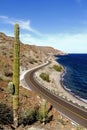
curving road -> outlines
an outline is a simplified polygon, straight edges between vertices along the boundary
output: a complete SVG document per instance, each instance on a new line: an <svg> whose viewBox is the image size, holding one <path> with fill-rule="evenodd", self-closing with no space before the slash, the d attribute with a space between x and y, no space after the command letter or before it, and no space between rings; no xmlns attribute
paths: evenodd
<svg viewBox="0 0 87 130"><path fill-rule="evenodd" d="M37 93L42 96L50 102L58 111L67 117L71 120L78 124L79 124L87 128L87 111L81 108L76 106L65 100L60 97L53 94L51 92L36 81L33 76L35 72L44 66L48 65L49 63L50 65L50 62L40 67L30 71L26 73L24 77L25 79L25 81L29 87Z"/></svg>

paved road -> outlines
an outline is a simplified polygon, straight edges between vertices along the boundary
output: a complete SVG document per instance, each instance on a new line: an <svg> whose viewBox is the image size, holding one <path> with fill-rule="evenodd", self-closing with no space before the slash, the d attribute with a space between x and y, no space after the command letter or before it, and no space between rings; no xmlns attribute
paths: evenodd
<svg viewBox="0 0 87 130"><path fill-rule="evenodd" d="M40 68L37 68L33 70L29 71L31 72L26 73L25 77L24 77L26 82L30 88L40 95L44 97L46 99L60 112L64 115L78 124L79 124L87 128L87 111L81 108L76 106L73 104L72 104L69 102L61 98L60 97L53 94L47 89L45 88L36 81L33 77L33 76L35 72L36 71L42 67L38 67ZM51 63L47 63L47 65L49 64Z"/></svg>

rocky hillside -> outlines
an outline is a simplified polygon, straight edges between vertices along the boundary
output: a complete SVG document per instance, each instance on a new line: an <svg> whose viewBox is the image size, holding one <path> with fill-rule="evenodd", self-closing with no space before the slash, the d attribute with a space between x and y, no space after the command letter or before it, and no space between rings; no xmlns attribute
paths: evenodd
<svg viewBox="0 0 87 130"><path fill-rule="evenodd" d="M48 116L49 122L44 125L38 120L35 117L36 113L40 107L42 99L43 98L32 91L26 89L20 86L19 103L19 118L20 124L18 128L16 129L15 129L13 125L12 110L12 96L8 94L7 88L9 80L13 79L12 78L13 72L13 52L14 42L14 38L6 36L5 34L1 33L0 34L0 130L41 130L78 130L76 129L82 130L86 130L79 126L77 128L73 125L72 125L70 121L66 119L57 112L49 102L47 102L46 106L49 113ZM44 47L28 45L24 44L21 41L20 50L20 61L21 69L28 69L40 64L44 62L46 62L47 58L51 57L51 59L53 55L58 55L63 54L62 52L54 49L55 48L49 47ZM32 124L31 122L32 120Z"/></svg>
<svg viewBox="0 0 87 130"><path fill-rule="evenodd" d="M23 70L23 68L26 68L27 69L42 63L43 62L45 62L50 55L54 55L56 54L58 55L63 54L62 52L51 47L44 47L32 45L29 45L23 44L21 41L20 44L21 42L20 47L20 64ZM11 78L12 77L13 61L13 52L14 42L14 38L12 37L7 36L3 33L0 32L0 78L7 79Z"/></svg>

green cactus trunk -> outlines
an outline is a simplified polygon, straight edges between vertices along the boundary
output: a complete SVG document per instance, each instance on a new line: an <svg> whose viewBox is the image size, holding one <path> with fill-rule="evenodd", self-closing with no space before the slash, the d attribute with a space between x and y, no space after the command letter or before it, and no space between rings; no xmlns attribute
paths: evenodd
<svg viewBox="0 0 87 130"><path fill-rule="evenodd" d="M13 116L14 124L17 128L18 124L18 114L19 100L19 77L20 73L19 75L20 70L19 55L20 51L20 47L19 34L19 25L17 24L15 24L14 29L14 58L13 73L13 83L15 88L15 92L13 96Z"/></svg>
<svg viewBox="0 0 87 130"><path fill-rule="evenodd" d="M41 104L41 109L42 121L44 125L46 121L47 112L46 107L46 100L44 98Z"/></svg>

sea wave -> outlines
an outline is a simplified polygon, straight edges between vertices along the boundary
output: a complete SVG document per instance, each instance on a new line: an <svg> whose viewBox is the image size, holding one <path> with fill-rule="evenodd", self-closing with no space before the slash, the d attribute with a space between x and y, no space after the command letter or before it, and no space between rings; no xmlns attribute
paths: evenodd
<svg viewBox="0 0 87 130"><path fill-rule="evenodd" d="M87 100L80 97L76 95L75 96L75 97L86 103L87 103Z"/></svg>
<svg viewBox="0 0 87 130"><path fill-rule="evenodd" d="M62 80L63 83L64 77L65 76L67 72L67 68L65 67L64 66L64 71L61 76Z"/></svg>
<svg viewBox="0 0 87 130"><path fill-rule="evenodd" d="M74 93L73 94L72 90L68 88L64 85L63 84L62 82L62 87L73 96L82 101L86 103L87 103L87 100L82 98Z"/></svg>

